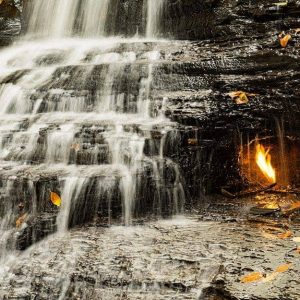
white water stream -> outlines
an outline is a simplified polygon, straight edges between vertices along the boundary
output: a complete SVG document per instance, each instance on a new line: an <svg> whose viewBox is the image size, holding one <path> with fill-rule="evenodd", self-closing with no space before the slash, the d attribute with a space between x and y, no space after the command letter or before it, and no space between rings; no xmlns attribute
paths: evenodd
<svg viewBox="0 0 300 300"><path fill-rule="evenodd" d="M161 111L155 112L151 94L151 89L155 66L161 59L159 48L160 41L154 39L159 32L159 20L163 6L163 0L149 0L147 6L147 16L146 37L152 41L154 48L141 53L138 46L147 39L104 37L110 0L34 0L27 36L7 49L0 50L0 171L2 183L0 193L3 200L1 205L0 240L0 263L4 262L14 247L12 243L27 226L26 219L20 228L16 228L16 220L25 214L34 218L39 206L51 206L49 195L52 188L51 184L37 194L34 187L40 178L57 178L59 185L56 190L62 197L62 206L57 208L56 221L57 231L63 234L68 230L70 220L76 213L76 206L95 185L97 192L93 199L98 203L103 195L113 194L116 184L121 195L123 211L123 223L130 225L134 216L136 196L141 187L140 176L149 165L154 179L159 208L164 205L170 207L171 213L175 214L181 212L185 198L179 168L174 162L164 157L164 147L168 133L174 130L175 125L164 116L164 99L161 99ZM138 82L138 91L122 89L121 80L134 73L134 68L141 65L145 66ZM148 156L143 153L147 141L153 144L151 132L154 128L161 136L158 154ZM165 166L175 174L172 184L162 193L166 173ZM113 195L107 197L109 220L110 224L111 206ZM31 188L26 193L22 186L26 182ZM89 89L89 84L97 85L97 88ZM43 201L39 197L46 198L46 205ZM0 273L7 269L0 267ZM53 213L53 206L49 211Z"/></svg>

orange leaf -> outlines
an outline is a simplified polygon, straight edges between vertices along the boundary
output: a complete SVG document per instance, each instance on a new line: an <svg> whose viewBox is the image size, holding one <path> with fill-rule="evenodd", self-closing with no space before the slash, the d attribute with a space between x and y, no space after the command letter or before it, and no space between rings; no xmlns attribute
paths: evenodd
<svg viewBox="0 0 300 300"><path fill-rule="evenodd" d="M56 193L55 192L51 192L50 195L50 199L53 204L59 207L60 205L61 207L61 200L60 196Z"/></svg>
<svg viewBox="0 0 300 300"><path fill-rule="evenodd" d="M281 47L285 48L287 45L290 39L292 38L291 35L288 34L286 35L282 38L280 39L280 43Z"/></svg>
<svg viewBox="0 0 300 300"><path fill-rule="evenodd" d="M291 267L292 263L288 263L290 264L285 264L281 265L278 267L277 268L275 271L275 272L280 273L285 272Z"/></svg>
<svg viewBox="0 0 300 300"><path fill-rule="evenodd" d="M234 91L227 94L232 98L239 97L240 95L241 94L245 92L242 91Z"/></svg>
<svg viewBox="0 0 300 300"><path fill-rule="evenodd" d="M188 138L188 144L191 145L197 145L198 144L198 140L194 138L190 138L189 140Z"/></svg>
<svg viewBox="0 0 300 300"><path fill-rule="evenodd" d="M241 91L234 91L227 94L234 100L236 104L245 104L249 102L248 96L256 96L257 94L248 93Z"/></svg>
<svg viewBox="0 0 300 300"><path fill-rule="evenodd" d="M24 214L17 219L16 222L16 228L20 228L21 226L24 222L27 216L26 212L25 214Z"/></svg>
<svg viewBox="0 0 300 300"><path fill-rule="evenodd" d="M254 272L250 273L241 277L240 280L243 283L249 283L253 282L258 281L263 278L263 277L262 273L258 272Z"/></svg>
<svg viewBox="0 0 300 300"><path fill-rule="evenodd" d="M288 230L289 231L287 231L283 233L278 234L278 237L281 239L286 239L292 236L294 234L292 232Z"/></svg>

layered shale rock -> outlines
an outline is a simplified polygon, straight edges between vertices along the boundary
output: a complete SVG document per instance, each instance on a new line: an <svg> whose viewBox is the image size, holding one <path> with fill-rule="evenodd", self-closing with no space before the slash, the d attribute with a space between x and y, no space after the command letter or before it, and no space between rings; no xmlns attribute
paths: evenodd
<svg viewBox="0 0 300 300"><path fill-rule="evenodd" d="M2 0L0 6L0 47L5 46L11 43L19 34L21 30L21 5L20 1L14 0L16 1L10 0Z"/></svg>

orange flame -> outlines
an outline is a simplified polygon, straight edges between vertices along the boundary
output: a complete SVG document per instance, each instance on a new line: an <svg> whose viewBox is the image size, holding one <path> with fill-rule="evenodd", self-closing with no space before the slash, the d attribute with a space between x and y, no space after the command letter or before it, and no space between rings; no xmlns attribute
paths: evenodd
<svg viewBox="0 0 300 300"><path fill-rule="evenodd" d="M272 167L271 160L271 155L269 154L269 150L268 148L266 152L264 146L260 144L259 143L256 147L256 162L260 169L268 180L275 183L276 181L276 176L274 168Z"/></svg>

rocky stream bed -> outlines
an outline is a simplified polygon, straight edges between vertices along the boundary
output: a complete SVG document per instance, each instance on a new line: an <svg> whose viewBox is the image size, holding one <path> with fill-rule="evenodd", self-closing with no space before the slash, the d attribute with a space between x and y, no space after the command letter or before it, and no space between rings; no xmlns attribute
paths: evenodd
<svg viewBox="0 0 300 300"><path fill-rule="evenodd" d="M0 285L0 296L5 299L154 299L253 300L298 300L300 291L298 275L300 271L299 254L295 237L300 236L299 218L291 222L285 218L266 217L262 218L249 214L249 208L254 204L253 199L243 199L239 204L226 201L222 201L212 209L208 207L200 212L165 220L141 222L131 227L116 226L102 227L95 223L72 229L66 236L54 235L14 257L10 257L1 269L2 272L9 269L8 276L2 277ZM279 267L289 264L289 269L268 280L245 283L241 283L242 276L254 272L259 272L266 278ZM283 238L278 236L288 230L294 235Z"/></svg>

